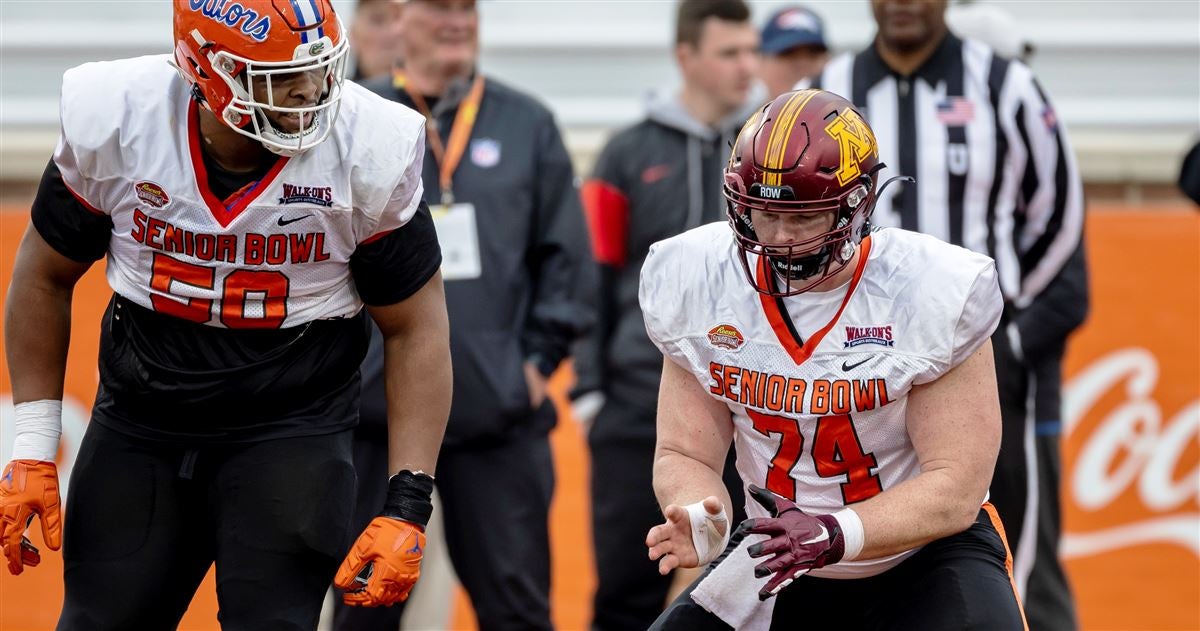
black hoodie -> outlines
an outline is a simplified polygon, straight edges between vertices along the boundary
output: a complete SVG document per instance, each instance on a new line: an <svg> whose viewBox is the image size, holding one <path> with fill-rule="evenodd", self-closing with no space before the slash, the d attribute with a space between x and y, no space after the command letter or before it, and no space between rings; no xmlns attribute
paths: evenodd
<svg viewBox="0 0 1200 631"><path fill-rule="evenodd" d="M593 253L600 266L601 285L596 297L597 326L575 349L577 378L575 397L600 390L607 398L652 415L656 405L663 357L647 336L637 298L640 269L651 244L704 224L725 219L725 203L721 192L722 174L733 141L754 107L747 107L710 128L689 115L675 92L659 92L648 99L646 119L615 134L601 152L592 175L583 188L584 204L593 243ZM654 436L655 427L631 418L628 427L593 428L608 435Z"/></svg>

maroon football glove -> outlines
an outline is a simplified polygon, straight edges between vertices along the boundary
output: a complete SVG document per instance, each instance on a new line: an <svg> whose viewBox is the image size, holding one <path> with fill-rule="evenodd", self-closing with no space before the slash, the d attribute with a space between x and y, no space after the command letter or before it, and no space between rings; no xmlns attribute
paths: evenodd
<svg viewBox="0 0 1200 631"><path fill-rule="evenodd" d="M772 518L748 519L739 526L747 533L770 535L770 539L750 546L747 551L753 559L773 555L755 568L756 579L775 574L759 593L760 600L765 600L775 595L801 575L811 570L838 562L844 554L844 540L838 521L830 515L809 515L800 510L793 502L754 485L749 485L750 495L771 514Z"/></svg>

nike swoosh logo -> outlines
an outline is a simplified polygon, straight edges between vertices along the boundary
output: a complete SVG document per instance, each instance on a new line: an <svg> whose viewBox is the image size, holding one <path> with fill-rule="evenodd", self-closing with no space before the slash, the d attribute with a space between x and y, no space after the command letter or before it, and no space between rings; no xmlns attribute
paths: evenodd
<svg viewBox="0 0 1200 631"><path fill-rule="evenodd" d="M298 217L290 219L284 219L282 216L278 218L277 223L281 227L313 216L309 214Z"/></svg>
<svg viewBox="0 0 1200 631"><path fill-rule="evenodd" d="M847 372L864 364L871 361L877 357L875 354L865 359L855 363L843 362L842 367L843 372Z"/></svg>
<svg viewBox="0 0 1200 631"><path fill-rule="evenodd" d="M641 177L644 184L652 184L661 180L668 176L672 169L671 164L659 164L647 168L642 172Z"/></svg>

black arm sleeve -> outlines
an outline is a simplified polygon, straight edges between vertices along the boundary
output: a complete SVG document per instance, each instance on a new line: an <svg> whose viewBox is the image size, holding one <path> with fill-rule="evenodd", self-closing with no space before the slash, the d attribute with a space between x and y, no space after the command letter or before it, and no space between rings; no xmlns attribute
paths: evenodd
<svg viewBox="0 0 1200 631"><path fill-rule="evenodd" d="M1044 355L1061 357L1067 337L1086 320L1089 308L1089 290L1084 241L1081 239L1075 250L1054 279L1031 303L1017 315L1017 323L1020 334L1022 350L1029 362L1034 364Z"/></svg>
<svg viewBox="0 0 1200 631"><path fill-rule="evenodd" d="M403 301L422 287L440 267L442 258L433 221L427 205L422 201L416 213L410 221L403 226L379 238L359 245L350 261L351 271L358 291L364 303L374 306L390 305Z"/></svg>
<svg viewBox="0 0 1200 631"><path fill-rule="evenodd" d="M64 256L80 263L90 263L104 257L108 249L113 227L111 217L86 206L78 200L65 183L57 166L51 159L46 166L32 207L31 220L35 228L45 241L58 252Z"/></svg>
<svg viewBox="0 0 1200 631"><path fill-rule="evenodd" d="M568 353L571 342L592 326L593 318L581 297L593 283L589 258L586 228L570 159L553 119L547 114L538 133L534 237L525 259L535 280L535 293L532 307L522 335L522 345L527 357L537 355L546 365L557 365Z"/></svg>

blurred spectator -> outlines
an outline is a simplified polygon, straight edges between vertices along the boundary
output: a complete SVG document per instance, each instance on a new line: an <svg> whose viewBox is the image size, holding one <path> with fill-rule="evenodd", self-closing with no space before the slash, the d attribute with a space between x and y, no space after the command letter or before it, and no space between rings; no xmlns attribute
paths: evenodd
<svg viewBox="0 0 1200 631"><path fill-rule="evenodd" d="M864 112L880 140L883 161L903 174L916 176L917 183L881 197L874 216L875 223L924 232L995 258L1006 303L1005 317L993 340L1004 425L1003 440L989 497L1001 515L1014 557L1014 574L1031 629L1060 631L1077 627L1071 594L1058 557L1061 400L1061 363L1067 337L1085 319L1088 307L1087 271L1082 239L1084 204L1082 186L1067 135L1044 91L1027 66L998 53L980 41L960 39L948 30L946 0L871 0L879 32L868 50L832 59L813 85L848 96ZM1021 41L998 26L1003 22L994 11L980 21L965 20L968 29L983 25L991 41Z"/></svg>
<svg viewBox="0 0 1200 631"><path fill-rule="evenodd" d="M825 40L823 20L808 8L794 6L782 8L773 14L762 29L761 40L762 60L760 70L760 77L766 86L769 100L791 89L801 80L818 75L828 58L828 47Z"/></svg>
<svg viewBox="0 0 1200 631"><path fill-rule="evenodd" d="M359 82L384 76L389 76L400 57L399 18L402 3L396 0L358 0L350 27L351 52L354 58L352 79Z"/></svg>
<svg viewBox="0 0 1200 631"><path fill-rule="evenodd" d="M481 629L551 629L548 516L555 480L548 433L556 422L554 406L546 397L546 380L567 354L571 340L589 324L590 316L576 295L588 285L587 235L571 163L551 112L535 99L482 74L478 68L478 16L475 0L410 0L400 5L401 64L389 78L365 82L365 87L423 113L427 118L424 186L441 242L453 366L453 401L435 482L441 501L447 549L456 572L471 600ZM386 460L387 446L378 430L385 422L382 351L375 337L363 367L362 423L356 439L355 456L360 480L374 480L370 473ZM334 620L338 631L395 629L401 614L401 606L375 611L339 607ZM380 487L361 485L359 506L371 507Z"/></svg>
<svg viewBox="0 0 1200 631"><path fill-rule="evenodd" d="M662 520L652 486L657 397L663 359L647 337L637 299L639 271L650 244L702 224L725 219L721 177L728 146L763 96L751 94L757 68L759 37L743 0L685 0L678 5L674 54L683 80L682 89L654 94L648 102L646 119L614 135L603 150L583 194L596 257L601 267L597 328L577 353L578 402L603 400L588 436L591 451L593 530L599 583L595 594L593 629L647 629L666 604L672 578L660 576L643 549L648 530ZM742 492L732 465L726 468L737 513L742 514Z"/></svg>

